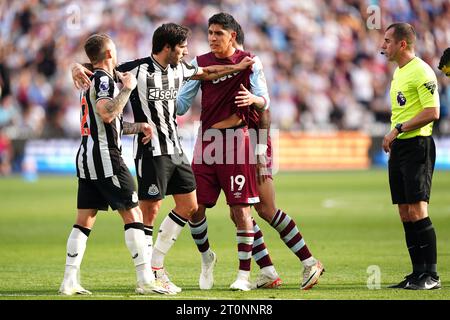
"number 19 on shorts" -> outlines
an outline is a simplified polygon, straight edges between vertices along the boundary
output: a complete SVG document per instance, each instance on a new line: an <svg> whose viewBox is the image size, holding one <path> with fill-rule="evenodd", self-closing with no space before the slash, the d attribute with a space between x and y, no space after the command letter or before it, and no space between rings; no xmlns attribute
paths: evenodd
<svg viewBox="0 0 450 320"><path fill-rule="evenodd" d="M230 176L231 183L230 186L231 186L230 189L232 192L235 191L235 185L237 185L237 191L241 191L243 188L245 184L245 177L242 175L239 175L235 176Z"/></svg>

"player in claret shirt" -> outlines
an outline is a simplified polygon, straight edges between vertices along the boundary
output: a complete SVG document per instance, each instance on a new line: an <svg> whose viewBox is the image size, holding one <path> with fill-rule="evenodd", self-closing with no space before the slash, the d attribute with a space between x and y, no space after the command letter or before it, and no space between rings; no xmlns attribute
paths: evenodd
<svg viewBox="0 0 450 320"><path fill-rule="evenodd" d="M229 92L228 86L234 85L236 92L235 97L228 100L227 110L222 104L215 112L236 112L229 118L235 118L245 110L245 120L249 128L263 131L263 134L256 135L261 139L256 147L256 156L258 161L256 165L257 182L255 186L260 198L260 203L255 204L255 208L260 216L268 222L280 233L280 237L302 262L304 266L303 279L300 287L305 290L310 288L317 283L318 279L324 270L322 264L312 256L294 221L285 213L281 210L276 208L271 170L272 146L268 132L270 128L269 97L261 61L258 57L254 57L255 63L250 74L248 90L236 80L229 78L224 81L225 84L217 83L209 85L199 81L191 81L183 87L177 100L179 115L183 114L188 110L201 85L203 95L202 100L202 118L206 107L215 105L206 101L211 96L222 102L223 92ZM202 256L202 268L199 283L201 289L211 289L213 285L213 269L216 258L215 254L210 248L207 233L207 224L204 206L199 202L200 211L193 217L195 221L190 221L191 232ZM251 254L261 269L260 276L252 283L240 281L250 288L275 288L280 285L281 281L273 265L264 242L262 231L252 218L254 240ZM226 14L219 14L211 18L209 35L212 53L208 54L218 56L213 34L215 26L211 27L213 21L223 23L223 30L219 30L218 34L230 32L232 45L238 52L243 50L244 34L240 25L230 16ZM191 62L196 65L199 59L204 59L205 54ZM195 179L202 178L203 172L198 173ZM232 209L231 218L235 221ZM207 193L209 189L205 188L203 192ZM232 21L227 23L227 18ZM194 163L194 173L196 167ZM228 181L225 177L224 181Z"/></svg>

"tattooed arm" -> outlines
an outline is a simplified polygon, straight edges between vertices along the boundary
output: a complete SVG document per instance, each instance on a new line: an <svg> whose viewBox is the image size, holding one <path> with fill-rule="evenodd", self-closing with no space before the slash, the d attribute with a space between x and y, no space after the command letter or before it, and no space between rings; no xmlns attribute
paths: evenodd
<svg viewBox="0 0 450 320"><path fill-rule="evenodd" d="M191 78L194 80L212 80L217 79L230 74L244 70L254 64L254 60L249 57L245 57L240 63L232 65L214 65L206 67L199 67L197 73Z"/></svg>
<svg viewBox="0 0 450 320"><path fill-rule="evenodd" d="M143 132L143 125L146 123L131 123L123 121L123 134L125 135L136 134L142 132Z"/></svg>
<svg viewBox="0 0 450 320"><path fill-rule="evenodd" d="M151 126L147 123L135 123L123 122L123 133L124 135L133 134L143 133L144 135L142 141L145 145L146 144L151 140L152 136L152 131Z"/></svg>
<svg viewBox="0 0 450 320"><path fill-rule="evenodd" d="M130 96L132 90L126 87L122 88L117 96L111 99L101 99L97 101L97 109L102 119L106 123L111 123L117 116L121 114Z"/></svg>
<svg viewBox="0 0 450 320"><path fill-rule="evenodd" d="M117 96L111 99L101 99L97 101L97 108L102 119L106 123L110 123L121 113L127 102L133 89L137 86L137 81L133 74L127 72L123 73L117 72L116 73L124 85Z"/></svg>

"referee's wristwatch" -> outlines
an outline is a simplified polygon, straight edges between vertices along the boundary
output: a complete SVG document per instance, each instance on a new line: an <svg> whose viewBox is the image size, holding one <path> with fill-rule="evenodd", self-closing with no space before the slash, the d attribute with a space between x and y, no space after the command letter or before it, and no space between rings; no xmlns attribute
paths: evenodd
<svg viewBox="0 0 450 320"><path fill-rule="evenodd" d="M403 132L402 128L403 124L404 123L399 123L395 125L395 130L396 128L399 134Z"/></svg>

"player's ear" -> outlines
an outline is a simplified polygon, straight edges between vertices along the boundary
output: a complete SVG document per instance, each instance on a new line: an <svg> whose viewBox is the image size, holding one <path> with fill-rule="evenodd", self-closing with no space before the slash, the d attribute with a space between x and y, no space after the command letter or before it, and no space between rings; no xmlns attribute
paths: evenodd
<svg viewBox="0 0 450 320"><path fill-rule="evenodd" d="M112 50L110 49L106 49L104 54L104 58L107 59L111 59L112 57Z"/></svg>
<svg viewBox="0 0 450 320"><path fill-rule="evenodd" d="M408 45L406 41L407 40L401 40L401 47L402 49L406 49Z"/></svg>

